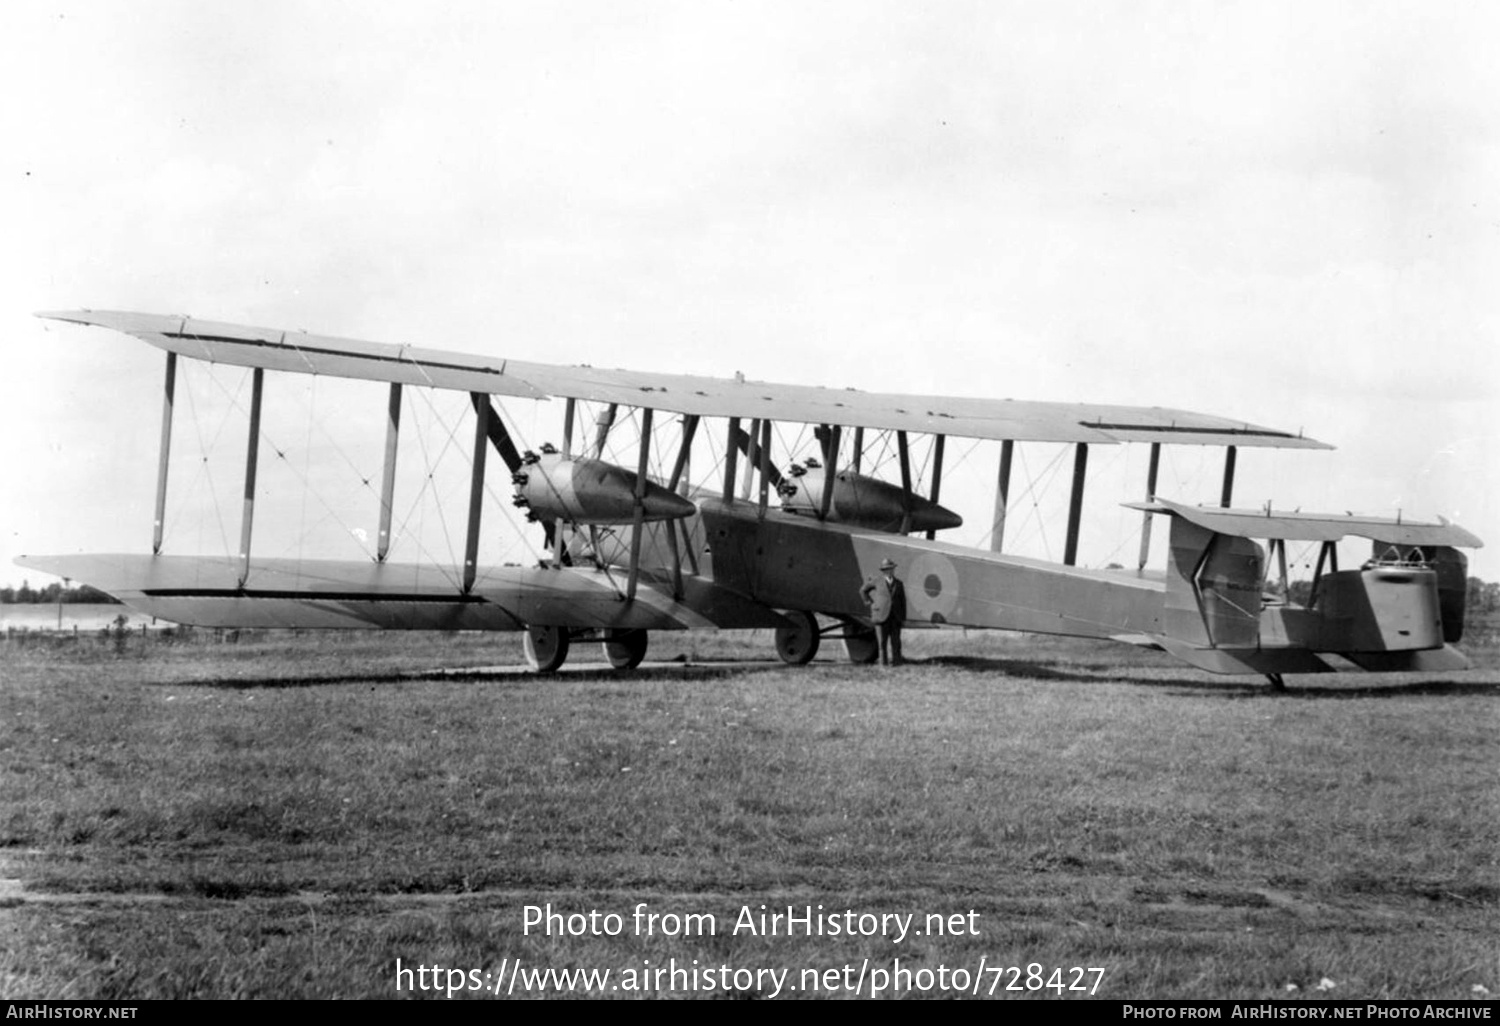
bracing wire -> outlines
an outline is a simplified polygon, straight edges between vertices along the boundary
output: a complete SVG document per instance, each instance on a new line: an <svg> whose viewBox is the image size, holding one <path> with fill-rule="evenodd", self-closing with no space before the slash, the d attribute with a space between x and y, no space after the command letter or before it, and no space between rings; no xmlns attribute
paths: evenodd
<svg viewBox="0 0 1500 1026"><path fill-rule="evenodd" d="M1059 471L1066 449L1061 447L1035 476L1030 471L1024 448L1018 447L1017 451L1022 464L1023 473L1029 484L1017 499L1020 503L1029 497L1031 501L1030 507L1020 525L1020 530L1024 532L1029 524L1035 523L1035 529L1041 541L1045 558L1052 559L1049 540L1047 536L1045 520L1040 508L1040 497L1048 492Z"/></svg>
<svg viewBox="0 0 1500 1026"><path fill-rule="evenodd" d="M450 426L437 410L427 388L419 392L432 418L447 434L435 460L431 455L424 432L418 424L416 432L423 459L424 479L394 535L409 536L407 530L411 517L420 511L416 544L420 555L432 561L452 584L457 585L462 577L449 570L458 564L443 508L443 500L435 481L436 468L449 449L458 443L455 436L456 428ZM432 504L437 506L437 517L448 552L447 563L434 557L425 544L426 498L430 491Z"/></svg>
<svg viewBox="0 0 1500 1026"><path fill-rule="evenodd" d="M374 558L366 542L360 540L338 512L330 504L320 491L312 488L310 476L306 474L299 474L297 470L286 458L287 448L278 444L263 424L257 444L262 441L271 447L276 456L298 480L302 487L304 503L308 493L312 493L326 513L314 526L319 526L330 519L353 537L363 550L367 557ZM244 379L235 393L231 393L213 374L209 376L229 400L232 411L247 412L240 398L239 391L243 391ZM305 530L303 535L293 543L293 547L300 547L306 536ZM330 439L336 450L340 451L336 441ZM356 474L360 473L357 467L349 461ZM368 478L360 477L368 489ZM309 428L309 441L307 445L309 452L311 447Z"/></svg>
<svg viewBox="0 0 1500 1026"><path fill-rule="evenodd" d="M199 445L200 471L207 484L221 538L222 552L232 553L216 486L213 476L210 452L217 448L219 440L228 423L230 413L234 412L234 405L226 409L210 442L204 442L202 418L198 410L196 397L186 374L183 374L183 380L190 413ZM175 523L186 506L198 478L196 474L179 503L173 518ZM223 389L210 368L209 377ZM243 388L246 377L242 377L239 388Z"/></svg>

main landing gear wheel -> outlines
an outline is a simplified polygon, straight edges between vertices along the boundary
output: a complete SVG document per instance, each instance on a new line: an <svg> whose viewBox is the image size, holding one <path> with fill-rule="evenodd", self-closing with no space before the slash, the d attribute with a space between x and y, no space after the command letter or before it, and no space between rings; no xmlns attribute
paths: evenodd
<svg viewBox="0 0 1500 1026"><path fill-rule="evenodd" d="M646 654L648 642L648 632L643 629L610 630L602 643L604 655L612 667L617 670L632 670L639 666Z"/></svg>
<svg viewBox="0 0 1500 1026"><path fill-rule="evenodd" d="M803 611L789 611L784 615L793 622L793 626L776 628L775 633L775 643L778 656L788 665L805 665L815 657L819 648L820 640L819 627L813 614Z"/></svg>
<svg viewBox="0 0 1500 1026"><path fill-rule="evenodd" d="M858 623L845 623L843 631L843 643L846 654L852 663L869 665L877 662L879 655L879 646L878 637L874 629Z"/></svg>
<svg viewBox="0 0 1500 1026"><path fill-rule="evenodd" d="M531 625L525 631L523 637L523 650L528 667L535 672L545 674L554 672L565 662L569 651L569 635L565 627Z"/></svg>

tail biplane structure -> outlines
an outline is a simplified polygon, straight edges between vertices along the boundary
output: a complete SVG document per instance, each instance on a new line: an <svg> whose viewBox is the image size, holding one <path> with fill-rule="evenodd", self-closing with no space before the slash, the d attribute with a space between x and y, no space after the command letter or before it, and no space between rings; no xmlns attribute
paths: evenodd
<svg viewBox="0 0 1500 1026"><path fill-rule="evenodd" d="M1229 509L1239 447L1326 449L1330 446L1295 434L1207 415L1169 409L880 394L794 385L529 363L147 314L84 311L40 316L124 332L167 352L152 554L21 557L21 565L91 584L150 616L200 626L524 631L528 663L542 673L560 668L574 640L599 640L611 665L632 668L644 657L650 630L774 628L779 657L793 664L812 660L824 635L840 635L850 659L871 662L877 653L858 587L888 557L904 568L910 622L1105 638L1156 647L1204 671L1280 675L1333 670L1332 655L1370 671L1459 669L1466 578L1462 549L1483 544L1456 524ZM388 385L388 413L377 552L371 561L267 559L252 553L261 406L266 371L367 380ZM178 358L253 369L239 551L226 557L162 552ZM456 575L441 567L388 561L402 388L467 391L475 416L463 563ZM1150 444L1147 502L1129 504L1145 516L1140 567L1146 565L1152 516L1171 518L1166 575L1077 567L1079 526L1090 445ZM1073 470L1062 564L1003 552L1013 450L1018 441L1073 445ZM951 437L1001 443L990 548L967 548L935 537L963 520L940 503L945 443ZM513 501L543 533L546 556L537 566L480 566L481 510L490 448L501 457L514 490ZM1155 495L1161 446L1222 446L1225 456L1219 508L1183 505ZM495 400L530 402L563 399L562 449L524 450L510 437ZM723 431L722 483L690 486L689 463L698 431ZM783 475L773 463L773 427L811 426L818 450ZM1310 592L1294 603L1286 574L1288 541L1321 546ZM639 413L635 467L605 460L606 440L621 409ZM895 441L899 482L864 474L865 432ZM1348 535L1372 540L1372 557L1358 569L1339 570L1336 542ZM675 454L652 453L656 413L682 419ZM928 495L918 494L910 451L913 436L929 436ZM594 437L575 443L575 418L582 403L600 406ZM651 479L652 457L671 470Z"/></svg>

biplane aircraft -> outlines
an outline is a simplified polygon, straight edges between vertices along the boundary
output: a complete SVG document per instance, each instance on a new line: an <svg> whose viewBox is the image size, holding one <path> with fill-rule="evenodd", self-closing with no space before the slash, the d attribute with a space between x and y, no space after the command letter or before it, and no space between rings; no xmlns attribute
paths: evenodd
<svg viewBox="0 0 1500 1026"><path fill-rule="evenodd" d="M617 669L639 665L652 630L771 628L779 658L792 665L811 661L824 637L837 636L851 661L872 662L878 653L858 587L889 557L907 580L909 624L1001 629L1117 640L1154 647L1211 673L1264 675L1279 688L1282 674L1334 670L1332 655L1370 671L1460 669L1467 548L1482 541L1454 523L1231 508L1239 448L1327 449L1325 444L1292 432L1170 409L883 394L732 379L547 365L148 314L84 311L40 316L132 335L167 352L152 554L21 557L19 564L89 584L154 617L199 626L522 631L529 666L544 673L562 667L572 643L596 639ZM252 551L262 399L268 373L320 375L385 383L387 410L377 548L367 560L269 559ZM222 557L162 551L178 360L249 367L252 376L239 551ZM448 567L389 560L403 392L407 387L465 392L474 417L462 564ZM1136 569L1090 569L1076 564L1089 447L1129 442L1149 445L1140 556ZM1061 564L1003 551L1016 444L1041 441L1072 447L1072 478ZM954 438L1000 442L989 547L963 547L936 537L963 520L941 503L945 443ZM491 447L503 462L513 501L540 536L542 558L525 565L479 565L482 513ZM1224 448L1218 505L1190 505L1157 495L1159 457L1168 444ZM495 404L561 401L560 445L523 449ZM1294 602L1286 568L1289 541L1319 547L1310 595ZM691 452L705 431L722 438L721 457L708 484L690 485ZM605 443L623 411L635 411L634 466L609 461ZM811 428L811 440L786 471L776 459L773 424ZM1166 571L1146 570L1153 516L1171 520ZM1336 543L1348 535L1372 542L1370 559L1341 570ZM895 454L891 481L866 471L865 457L875 438ZM913 446L927 454L925 490L913 473ZM652 429L657 415L680 417L680 433Z"/></svg>

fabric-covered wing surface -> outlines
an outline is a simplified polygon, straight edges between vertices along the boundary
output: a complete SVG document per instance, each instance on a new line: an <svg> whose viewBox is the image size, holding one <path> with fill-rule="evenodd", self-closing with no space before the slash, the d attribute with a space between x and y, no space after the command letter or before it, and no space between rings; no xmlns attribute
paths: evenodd
<svg viewBox="0 0 1500 1026"><path fill-rule="evenodd" d="M80 311L40 314L50 319L114 329L172 352L212 362L533 398L566 397L694 415L836 425L997 440L1098 443L1145 442L1312 449L1331 447L1298 434L1216 416L1166 408L874 393L815 386L535 363L205 321L182 317L108 311Z"/></svg>
<svg viewBox="0 0 1500 1026"><path fill-rule="evenodd" d="M1436 545L1479 548L1484 544L1478 537L1456 524L1407 521L1378 517L1202 507L1182 504L1159 498L1153 502L1125 503L1127 507L1153 513L1175 515L1206 529L1225 535L1256 539L1276 539L1302 541L1337 541L1349 535L1403 545Z"/></svg>

